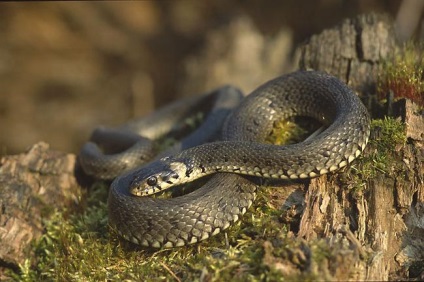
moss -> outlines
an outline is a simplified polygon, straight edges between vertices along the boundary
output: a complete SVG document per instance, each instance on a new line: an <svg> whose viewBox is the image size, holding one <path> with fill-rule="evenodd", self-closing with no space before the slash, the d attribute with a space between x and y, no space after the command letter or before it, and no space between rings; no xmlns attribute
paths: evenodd
<svg viewBox="0 0 424 282"><path fill-rule="evenodd" d="M400 120L389 117L385 117L387 118L373 120L371 123L371 130L376 132L375 139L371 139L370 141L381 153L386 155L392 151L394 151L398 145L405 145L406 141L405 126Z"/></svg>
<svg viewBox="0 0 424 282"><path fill-rule="evenodd" d="M289 275L291 279L317 278L318 273L301 271L307 270L308 261L300 258L298 250L306 246L288 235L287 227L279 222L281 211L271 205L272 189L265 189L260 192L254 205L243 218L243 222L235 225L227 231L198 244L174 249L150 250L140 248L120 239L115 233L109 230L107 223L107 209L106 205L107 187L101 184L94 184L87 201L87 207L83 213L66 217L64 213L56 212L50 220L46 221L46 234L35 244L36 256L21 266L21 275L15 275L15 279L21 281L91 281L150 280L154 281L173 280L182 280L189 281L203 279L210 281L273 281L282 279L285 275L271 264L264 262L264 243L271 241L275 243L274 255L296 271Z"/></svg>
<svg viewBox="0 0 424 282"><path fill-rule="evenodd" d="M298 117L279 121L274 124L274 127L270 135L267 137L266 142L273 144L280 145L297 143L303 140L314 131L318 129L321 125L316 120L311 118L301 116L303 117Z"/></svg>
<svg viewBox="0 0 424 282"><path fill-rule="evenodd" d="M380 98L383 99L387 97L388 93L392 92L395 98L407 98L424 107L424 79L423 75L424 65L424 58L422 55L424 44L416 44L409 42L402 47L395 50L395 52L388 59L383 62L381 70L378 77L377 89L377 93Z"/></svg>
<svg viewBox="0 0 424 282"><path fill-rule="evenodd" d="M118 235L108 228L107 219L107 186L97 182L89 191L87 199L87 206L81 213L54 212L52 217L45 222L46 234L35 244L36 256L28 260L20 267L21 273L13 277L20 281L119 281L123 280L180 281L204 280L209 281L273 281L296 280L309 281L334 278L341 265L348 269L350 265L343 246L330 245L324 238L307 241L294 237L288 226L280 221L284 212L280 207L273 204L274 189L260 189L256 201L239 223L222 233L198 244L173 249L151 250L140 248L120 239ZM402 124L394 118L372 121L372 130L379 133L377 138L370 140L370 151L351 166L346 172L355 187L359 187L378 170L390 173L393 152L406 141ZM296 130L289 137L282 132L287 130L287 123L276 124L274 143L292 140L301 140L306 132L314 131L310 128Z"/></svg>
<svg viewBox="0 0 424 282"><path fill-rule="evenodd" d="M405 145L407 140L405 131L405 127L403 123L397 119L386 117L382 119L371 120L371 134L368 146L365 151L349 168L345 175L350 179L350 184L355 188L361 190L365 187L368 180L375 177L378 173L382 173L388 176L388 177L398 175L404 170L402 162L396 153Z"/></svg>

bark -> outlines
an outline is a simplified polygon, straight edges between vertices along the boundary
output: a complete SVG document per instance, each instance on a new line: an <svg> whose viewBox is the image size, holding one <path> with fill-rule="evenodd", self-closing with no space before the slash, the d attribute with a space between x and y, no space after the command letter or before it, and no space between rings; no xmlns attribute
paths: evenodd
<svg viewBox="0 0 424 282"><path fill-rule="evenodd" d="M44 231L43 220L49 217L49 212L55 209L62 210L74 208L80 201L80 189L76 182L74 174L75 160L75 155L51 150L48 144L42 142L34 145L25 153L18 155L6 156L1 159L0 176L0 267L9 266L15 267L24 263L25 259L32 255L31 242L35 239L40 238Z"/></svg>
<svg viewBox="0 0 424 282"><path fill-rule="evenodd" d="M394 28L392 22L387 15L367 14L351 19L347 19L340 25L334 28L326 30L317 35L313 35L307 43L300 48L301 55L299 65L300 69L314 69L324 71L336 76L362 95L367 95L371 93L375 93L376 80L380 65L381 60L388 57L393 51L396 45L396 41L394 35Z"/></svg>
<svg viewBox="0 0 424 282"><path fill-rule="evenodd" d="M366 181L360 191L352 188L352 183L339 175L325 176L312 180L305 195L305 205L300 224L298 236L306 239L317 238L328 238L329 244L345 240L348 244L345 255L351 258L341 263L335 262L338 268L349 262L353 267L348 270L349 274L333 271L332 279L379 280L415 278L424 278L422 267L424 259L424 204L423 163L424 159L423 142L424 119L417 106L408 100L403 99L394 105L394 111L405 122L408 141L406 145L397 149L393 166L403 168L390 174L379 172L376 177ZM362 97L375 92L376 80L381 61L393 52L395 45L393 26L387 16L365 15L351 20L347 20L339 26L316 35L301 49L300 67L306 69L312 68L329 72L343 80L359 93ZM370 143L363 154L367 154L377 149ZM370 138L375 141L378 137L378 132L372 132ZM413 270L414 263L420 265L421 270Z"/></svg>
<svg viewBox="0 0 424 282"><path fill-rule="evenodd" d="M343 174L328 175L311 180L304 199L304 207L296 236L306 241L316 238L326 238L329 246L337 249L337 261L328 262L325 279L377 280L417 278L424 278L420 269L413 268L424 260L424 234L423 135L424 121L416 106L408 100L400 100L393 108L406 124L407 144L394 151L396 167L402 167L402 171L395 171L389 175L381 172L376 177L365 181L361 189L353 189L353 182ZM0 267L14 267L25 262L26 258L34 254L29 243L43 234L43 219L48 218L50 209L71 209L79 204L81 192L75 177L76 156L55 151L44 143L38 143L31 147L27 153L2 158L0 169ZM341 25L314 36L301 49L300 67L322 70L338 76L362 95L374 93L377 75L381 60L389 55L395 46L393 26L386 16L366 15L344 21ZM267 261L275 261L268 250L273 247L266 243L265 253ZM377 148L370 145L363 154L368 154ZM373 132L371 138L378 138L378 132ZM287 202L287 207L293 206Z"/></svg>

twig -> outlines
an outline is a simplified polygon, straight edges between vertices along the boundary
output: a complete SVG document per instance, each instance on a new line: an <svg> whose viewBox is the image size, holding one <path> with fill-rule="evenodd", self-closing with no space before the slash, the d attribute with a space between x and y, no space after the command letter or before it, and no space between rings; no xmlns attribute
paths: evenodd
<svg viewBox="0 0 424 282"><path fill-rule="evenodd" d="M159 263L171 274L172 278L173 277L177 280L175 281L181 282L181 278L180 280L175 273L165 264L162 262Z"/></svg>

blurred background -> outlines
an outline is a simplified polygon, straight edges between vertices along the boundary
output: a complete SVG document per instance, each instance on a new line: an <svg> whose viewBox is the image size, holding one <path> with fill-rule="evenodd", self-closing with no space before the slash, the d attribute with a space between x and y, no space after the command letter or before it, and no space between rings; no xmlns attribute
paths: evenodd
<svg viewBox="0 0 424 282"><path fill-rule="evenodd" d="M296 69L296 47L313 34L338 24L345 18L368 12L387 13L397 22L397 32L402 40L423 38L423 0L304 0L288 1L218 0L213 1L176 0L172 1L39 2L23 3L16 2L0 3L0 155L19 153L35 142L46 141L55 149L76 153L89 136L92 129L99 125L115 126L131 118L147 114L156 108L183 96L196 95L224 84L236 85L248 93L260 84L280 74Z"/></svg>

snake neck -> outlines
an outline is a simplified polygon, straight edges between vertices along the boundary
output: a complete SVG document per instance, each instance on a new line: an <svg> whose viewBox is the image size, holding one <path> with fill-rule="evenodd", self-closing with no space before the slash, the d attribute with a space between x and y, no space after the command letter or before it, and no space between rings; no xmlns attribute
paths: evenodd
<svg viewBox="0 0 424 282"><path fill-rule="evenodd" d="M210 174L224 172L276 179L298 179L311 178L337 170L345 166L361 154L367 142L368 138L364 136L363 140L351 145L345 154L334 155L333 151L337 152L343 145L343 140L339 144L335 143L331 151L321 150L312 150L308 153L294 148L300 144L296 144L282 147L277 145L263 144L255 144L247 142L229 141L210 143L191 148L175 156L164 158L147 167L145 172L139 172L130 189L131 193L138 196L144 196L160 192L172 187L187 183ZM308 146L318 148L313 143Z"/></svg>
<svg viewBox="0 0 424 282"><path fill-rule="evenodd" d="M130 184L130 193L137 196L145 196L157 193L163 191L172 187L187 183L204 176L213 172L212 170L208 170L202 169L202 166L197 166L195 160L196 159L182 156L170 156L158 160L145 167L143 167L136 172L134 177Z"/></svg>

